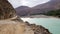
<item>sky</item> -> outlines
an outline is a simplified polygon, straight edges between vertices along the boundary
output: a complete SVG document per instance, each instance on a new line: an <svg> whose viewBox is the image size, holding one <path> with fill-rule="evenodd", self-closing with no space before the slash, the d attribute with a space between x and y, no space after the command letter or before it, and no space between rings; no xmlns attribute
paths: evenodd
<svg viewBox="0 0 60 34"><path fill-rule="evenodd" d="M50 0L8 0L12 5L15 9L16 8L20 6L27 6L32 7L37 5L40 4L48 2Z"/></svg>

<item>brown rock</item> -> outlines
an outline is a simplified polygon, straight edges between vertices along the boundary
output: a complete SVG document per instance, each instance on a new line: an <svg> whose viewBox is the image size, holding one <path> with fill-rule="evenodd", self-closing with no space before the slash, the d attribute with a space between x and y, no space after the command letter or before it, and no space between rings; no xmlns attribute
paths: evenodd
<svg viewBox="0 0 60 34"><path fill-rule="evenodd" d="M30 24L30 26L34 32L34 34L51 34L49 31L49 30L44 27L40 25L32 24Z"/></svg>
<svg viewBox="0 0 60 34"><path fill-rule="evenodd" d="M14 9L10 3L6 0L0 0L0 20L3 19L11 18L11 17L15 16L15 12L16 13Z"/></svg>

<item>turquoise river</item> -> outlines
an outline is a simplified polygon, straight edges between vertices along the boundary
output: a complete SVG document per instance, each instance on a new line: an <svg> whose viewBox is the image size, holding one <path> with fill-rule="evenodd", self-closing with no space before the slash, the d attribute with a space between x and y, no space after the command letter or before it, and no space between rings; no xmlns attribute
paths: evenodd
<svg viewBox="0 0 60 34"><path fill-rule="evenodd" d="M43 26L48 29L49 29L49 31L53 34L60 34L60 19L58 18L20 18L24 21L27 21L32 24L42 25Z"/></svg>

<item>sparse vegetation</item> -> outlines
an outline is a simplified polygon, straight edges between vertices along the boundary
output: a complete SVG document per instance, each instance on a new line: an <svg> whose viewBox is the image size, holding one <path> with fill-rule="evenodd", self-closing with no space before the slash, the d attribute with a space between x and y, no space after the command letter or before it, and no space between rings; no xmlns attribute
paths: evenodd
<svg viewBox="0 0 60 34"><path fill-rule="evenodd" d="M48 11L46 15L51 16L53 16L60 17L60 9L56 10L54 10Z"/></svg>

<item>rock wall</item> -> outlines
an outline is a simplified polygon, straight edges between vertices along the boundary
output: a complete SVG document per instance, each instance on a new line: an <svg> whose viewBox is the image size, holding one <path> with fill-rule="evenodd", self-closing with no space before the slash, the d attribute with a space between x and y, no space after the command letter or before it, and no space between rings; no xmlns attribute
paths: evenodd
<svg viewBox="0 0 60 34"><path fill-rule="evenodd" d="M15 16L16 11L14 9L10 3L6 0L0 0L0 19L5 19L10 18L14 16Z"/></svg>

